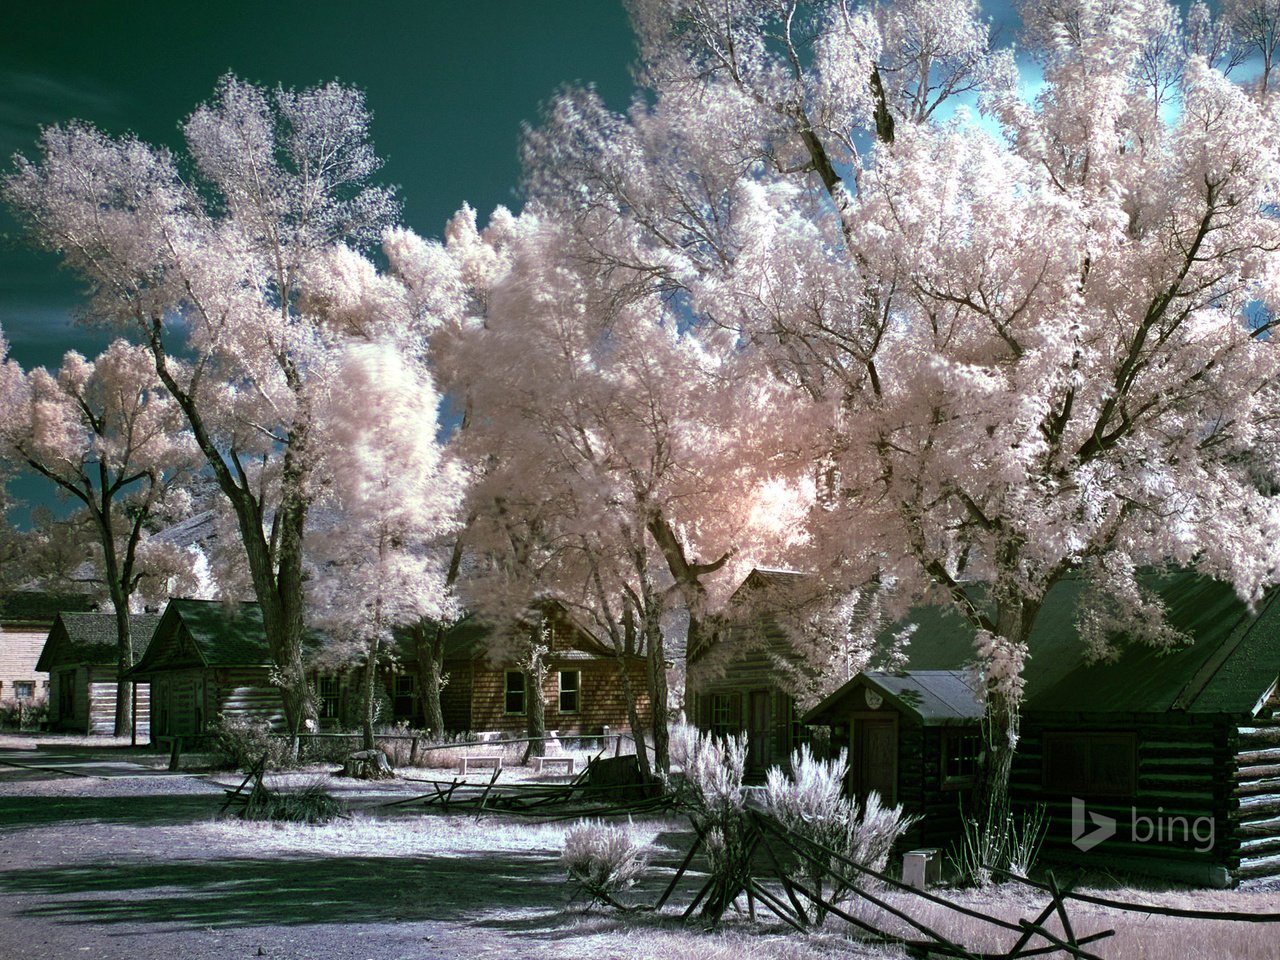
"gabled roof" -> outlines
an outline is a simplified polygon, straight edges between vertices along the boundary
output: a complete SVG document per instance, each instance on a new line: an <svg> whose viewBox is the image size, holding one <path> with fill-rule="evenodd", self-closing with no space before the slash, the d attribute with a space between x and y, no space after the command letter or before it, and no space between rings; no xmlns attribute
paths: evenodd
<svg viewBox="0 0 1280 960"><path fill-rule="evenodd" d="M114 613L77 613L63 612L58 615L42 650L35 669L48 673L62 665L80 664L113 665L117 662L116 644L117 640L116 619ZM135 657L140 658L144 655L161 617L157 614L143 614L130 616L131 627L130 631Z"/></svg>
<svg viewBox="0 0 1280 960"><path fill-rule="evenodd" d="M858 688L868 688L904 712L910 713L926 726L977 724L984 714L983 704L975 690L973 676L968 670L941 670L891 673L869 671L861 673L825 699L805 715L805 723L826 724L843 722L842 714L849 711L851 698Z"/></svg>
<svg viewBox="0 0 1280 960"><path fill-rule="evenodd" d="M212 667L271 666L272 660L259 605L251 602L229 603L213 600L171 599L161 617L148 650L130 673L139 676L178 665Z"/></svg>
<svg viewBox="0 0 1280 960"><path fill-rule="evenodd" d="M1253 612L1237 598L1231 586L1188 570L1149 575L1144 580L1164 601L1168 624L1193 640L1168 652L1117 637L1119 652L1114 660L1089 664L1076 624L1084 582L1078 578L1063 579L1047 596L1032 631L1025 668L1024 713L1161 713L1172 710L1200 713L1252 714L1280 675L1280 590L1272 593ZM974 660L973 627L949 608L929 607L916 609L903 622L917 625L905 651L907 674L914 676L930 671L962 671Z"/></svg>
<svg viewBox="0 0 1280 960"><path fill-rule="evenodd" d="M29 623L53 622L61 611L88 611L97 608L97 602L90 596L83 594L40 591L17 591L0 595L0 621L6 622Z"/></svg>
<svg viewBox="0 0 1280 960"><path fill-rule="evenodd" d="M546 600L543 605L556 626L552 648L547 657L549 662L573 661L586 661L616 656L613 649L603 642L562 604L554 600ZM450 627L445 636L445 660L487 658L492 627L473 615L468 615Z"/></svg>

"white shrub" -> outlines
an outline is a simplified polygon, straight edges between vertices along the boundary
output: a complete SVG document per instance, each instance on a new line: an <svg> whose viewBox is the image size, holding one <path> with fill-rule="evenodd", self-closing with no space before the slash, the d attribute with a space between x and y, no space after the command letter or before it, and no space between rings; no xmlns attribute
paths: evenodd
<svg viewBox="0 0 1280 960"><path fill-rule="evenodd" d="M918 818L904 814L902 807L885 807L876 792L870 793L862 809L842 792L848 771L847 756L843 749L833 761L815 758L806 745L792 755L791 775L776 767L768 770L764 800L766 811L790 831L858 864L876 871L883 871L893 846L902 834L917 822ZM805 879L812 890L832 902L869 880L835 858L825 856L803 857L801 867ZM825 915L820 909L815 918L820 925ZM846 885L836 874L847 877L854 882Z"/></svg>
<svg viewBox="0 0 1280 960"><path fill-rule="evenodd" d="M600 821L582 820L568 830L565 835L562 860L571 879L577 882L597 902L611 902L617 893L633 884L647 866L647 846L636 841L630 824L625 826L609 824Z"/></svg>

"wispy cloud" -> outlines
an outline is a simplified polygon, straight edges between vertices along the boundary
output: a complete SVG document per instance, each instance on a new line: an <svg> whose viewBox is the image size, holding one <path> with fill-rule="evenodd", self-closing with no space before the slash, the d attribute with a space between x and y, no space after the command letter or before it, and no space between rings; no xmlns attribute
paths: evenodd
<svg viewBox="0 0 1280 960"><path fill-rule="evenodd" d="M26 151L32 147L42 126L78 117L109 125L123 118L126 98L117 92L95 83L66 78L57 78L44 73L26 71L0 70L0 157L7 157L15 151Z"/></svg>

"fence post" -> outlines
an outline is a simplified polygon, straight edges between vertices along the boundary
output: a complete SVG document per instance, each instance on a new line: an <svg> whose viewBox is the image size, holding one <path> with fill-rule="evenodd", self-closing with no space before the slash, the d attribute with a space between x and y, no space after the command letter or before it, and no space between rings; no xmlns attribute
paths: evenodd
<svg viewBox="0 0 1280 960"><path fill-rule="evenodd" d="M182 737L175 735L172 739L170 759L169 762L169 771L179 771Z"/></svg>

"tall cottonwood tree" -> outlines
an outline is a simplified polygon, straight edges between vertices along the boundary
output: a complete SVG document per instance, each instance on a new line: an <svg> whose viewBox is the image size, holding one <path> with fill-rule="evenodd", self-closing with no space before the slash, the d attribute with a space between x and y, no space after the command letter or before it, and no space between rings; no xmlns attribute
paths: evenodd
<svg viewBox="0 0 1280 960"><path fill-rule="evenodd" d="M792 390L800 433L820 483L810 523L813 568L836 579L875 576L900 605L926 598L954 605L978 630L975 657L986 680L989 756L984 789L1001 819L1028 639L1045 595L1068 572L1090 578L1094 602L1083 618L1082 657L1105 646L1107 629L1123 625L1135 640L1172 643L1158 604L1134 576L1143 564L1195 564L1255 600L1277 578L1274 434L1276 350L1269 335L1277 302L1276 121L1270 107L1226 77L1232 40L1199 4L1186 31L1180 13L1163 2L1026 4L1024 41L1043 66L1045 86L1031 101L1021 94L1011 53L991 49L976 3L806 4L760 0L637 0L629 5L640 41L642 93L626 116L613 115L589 90L565 93L529 140L530 193L591 251L579 267L620 291L657 290L683 303L690 331L734 330L745 352ZM997 137L966 118L943 119L961 92L972 92ZM1152 45L1162 49L1160 82L1151 82Z"/></svg>
<svg viewBox="0 0 1280 960"><path fill-rule="evenodd" d="M514 555L524 555L537 589L577 609L617 650L622 664L631 655L644 654L651 713L632 724L651 733L658 769L667 766L668 683L663 622L669 610L684 609L696 633L704 615L705 579L726 566L734 550L755 546L751 496L766 471L786 468L784 416L767 417L779 388L766 377L750 382L740 373L734 337L686 336L677 313L652 292L620 297L576 268L583 251L573 252L573 233L531 209L517 218L500 210L483 233L466 210L449 226L447 249L471 284L477 310L446 336L440 351L442 374L455 393L466 398L468 424L461 442L485 467L472 495L477 536L487 530Z"/></svg>
<svg viewBox="0 0 1280 960"><path fill-rule="evenodd" d="M199 107L183 125L185 152L180 155L79 123L44 130L37 161L18 157L16 169L4 182L4 194L38 245L62 254L65 264L89 281L88 319L133 331L150 350L159 377L177 403L235 518L249 577L282 686L287 722L293 732L315 717L302 659L304 541L314 489L313 473L324 452L315 437L315 394L326 378L335 340L369 337L381 323L377 314L362 314L363 327L335 320L311 288L331 280L335 254L376 241L399 214L391 189L370 182L380 163L368 141L368 116L361 94L336 83L302 90L266 90L228 75L211 101ZM175 364L174 353L190 356L190 363Z"/></svg>
<svg viewBox="0 0 1280 960"><path fill-rule="evenodd" d="M189 500L184 486L202 462L180 410L159 381L149 351L117 339L93 361L69 351L56 374L39 367L27 374L11 359L0 366L0 440L4 454L49 481L61 495L80 504L88 522L76 526L87 534L76 546L89 549L94 561L90 578L101 583L115 614L118 679L114 731L117 736L128 735L132 727L132 684L122 678L134 662L130 615L134 595L142 588L153 601L165 598L176 577L179 588L193 584L192 556L163 543L149 544L147 535L158 520L182 517ZM75 565L84 565L80 552Z"/></svg>
<svg viewBox="0 0 1280 960"><path fill-rule="evenodd" d="M330 662L357 662L362 667L361 718L365 749L374 749L375 672L391 649L394 630L428 620L442 622L455 616L444 559L434 545L454 529L462 487L462 472L445 460L436 438L438 397L426 369L412 362L396 344L386 342L348 347L329 386L327 409L321 419L328 456L323 467L324 494L307 551L314 570L309 586L312 620L337 641L325 653Z"/></svg>

